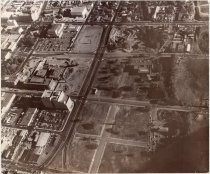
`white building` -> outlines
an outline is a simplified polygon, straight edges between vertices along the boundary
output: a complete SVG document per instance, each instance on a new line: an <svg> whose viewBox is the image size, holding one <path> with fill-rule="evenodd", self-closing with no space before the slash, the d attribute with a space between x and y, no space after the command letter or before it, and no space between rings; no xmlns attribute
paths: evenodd
<svg viewBox="0 0 210 174"><path fill-rule="evenodd" d="M16 20L12 19L8 19L10 20L7 20L7 26L16 27L18 27L19 26Z"/></svg>
<svg viewBox="0 0 210 174"><path fill-rule="evenodd" d="M44 147L47 143L50 136L50 133L42 132L41 132L39 136L39 138L37 142L36 146L40 147Z"/></svg>
<svg viewBox="0 0 210 174"><path fill-rule="evenodd" d="M72 101L70 97L69 97L62 91L57 91L45 90L42 95L41 99L44 106L48 108L66 109L67 109L71 112L74 106L74 102Z"/></svg>
<svg viewBox="0 0 210 174"><path fill-rule="evenodd" d="M64 24L52 24L52 26L48 31L48 35L51 37L59 37L60 38L62 36L64 28Z"/></svg>
<svg viewBox="0 0 210 174"><path fill-rule="evenodd" d="M71 10L71 14L72 16L85 18L88 12L86 7L84 6L85 7L80 7L76 6L78 7L73 7Z"/></svg>
<svg viewBox="0 0 210 174"><path fill-rule="evenodd" d="M7 110L8 112L8 110L11 106L16 96L16 94L12 94L3 92L1 95L1 112L2 116Z"/></svg>

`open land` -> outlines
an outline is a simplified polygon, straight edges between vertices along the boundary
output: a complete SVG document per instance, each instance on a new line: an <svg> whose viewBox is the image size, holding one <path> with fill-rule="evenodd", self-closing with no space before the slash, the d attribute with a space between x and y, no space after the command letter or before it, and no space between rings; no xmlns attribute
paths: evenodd
<svg viewBox="0 0 210 174"><path fill-rule="evenodd" d="M92 89L93 88L98 90L95 94L90 93L89 97L96 97L94 98L100 97L119 98L141 100L145 100L164 99L165 95L163 89L162 81L159 74L160 70L159 63L155 57L142 54L137 54L133 56L132 55L124 57L120 56L114 56L110 53L105 55L97 73Z"/></svg>
<svg viewBox="0 0 210 174"><path fill-rule="evenodd" d="M162 72L164 77L164 81L166 88L167 91L169 95L172 100L170 101L176 101L174 102L183 105L197 106L201 105L208 95L208 77L206 73L207 71L208 73L208 66L207 64L208 60L196 59L183 59L179 64L178 58L175 58L170 60L168 59L163 59L159 61L162 62Z"/></svg>
<svg viewBox="0 0 210 174"><path fill-rule="evenodd" d="M105 121L107 115L109 111L109 105L107 104L102 104L94 102L87 102L83 108L83 109L81 113L81 120L78 126L77 131L78 133L87 134L93 134L100 135L102 128L103 124L106 124Z"/></svg>
<svg viewBox="0 0 210 174"><path fill-rule="evenodd" d="M103 31L103 27L94 25L85 25L81 30L79 35L75 41L71 52L74 53L79 53L77 54L84 53L93 53L97 51L98 45L100 41L101 35Z"/></svg>

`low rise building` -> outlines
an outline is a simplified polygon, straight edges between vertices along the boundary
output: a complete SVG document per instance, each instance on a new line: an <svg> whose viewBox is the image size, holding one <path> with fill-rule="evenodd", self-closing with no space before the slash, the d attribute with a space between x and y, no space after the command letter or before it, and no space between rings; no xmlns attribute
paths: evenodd
<svg viewBox="0 0 210 174"><path fill-rule="evenodd" d="M7 27L6 30L7 33L12 34L22 34L24 30L23 29L22 27Z"/></svg>
<svg viewBox="0 0 210 174"><path fill-rule="evenodd" d="M50 136L50 133L42 132L41 132L39 136L39 138L37 142L36 146L40 147L44 147L47 143Z"/></svg>
<svg viewBox="0 0 210 174"><path fill-rule="evenodd" d="M47 35L48 33L49 37L59 37L60 38L62 36L64 28L64 24L52 24L52 27L48 30Z"/></svg>
<svg viewBox="0 0 210 174"><path fill-rule="evenodd" d="M12 19L8 19L10 20L7 20L7 26L14 27L18 27L19 26L16 20Z"/></svg>
<svg viewBox="0 0 210 174"><path fill-rule="evenodd" d="M2 92L1 95L1 114L4 114L7 110L8 112L8 110L11 106L16 96L16 94Z"/></svg>
<svg viewBox="0 0 210 174"><path fill-rule="evenodd" d="M33 121L33 120L36 115L38 111L38 109L36 108L28 108L28 109L24 115L20 123L18 124L25 126L30 126Z"/></svg>
<svg viewBox="0 0 210 174"><path fill-rule="evenodd" d="M88 12L86 7L85 6L81 7L77 6L75 8L74 6L71 10L71 15L75 17L80 17L85 18Z"/></svg>

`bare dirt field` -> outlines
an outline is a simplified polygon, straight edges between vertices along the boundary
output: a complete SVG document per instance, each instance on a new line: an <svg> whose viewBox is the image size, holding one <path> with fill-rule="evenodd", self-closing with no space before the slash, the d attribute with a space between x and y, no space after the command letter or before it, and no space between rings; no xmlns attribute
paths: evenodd
<svg viewBox="0 0 210 174"><path fill-rule="evenodd" d="M136 169L139 168L144 165L144 164L148 159L147 155L146 157L145 149L140 147L131 147L123 145L113 144L109 143L106 147L104 156L103 156L101 164L99 169L99 173L130 173L135 172Z"/></svg>
<svg viewBox="0 0 210 174"><path fill-rule="evenodd" d="M93 26L85 25L81 30L73 46L73 48L71 52L76 53L93 53L97 50L99 42L100 42L101 34L102 36L103 27L99 26Z"/></svg>
<svg viewBox="0 0 210 174"><path fill-rule="evenodd" d="M93 102L87 102L84 107L81 113L81 121L79 125L78 124L77 132L85 134L93 134L100 135L102 127L105 123L105 120L109 110L109 106L108 104L104 104Z"/></svg>

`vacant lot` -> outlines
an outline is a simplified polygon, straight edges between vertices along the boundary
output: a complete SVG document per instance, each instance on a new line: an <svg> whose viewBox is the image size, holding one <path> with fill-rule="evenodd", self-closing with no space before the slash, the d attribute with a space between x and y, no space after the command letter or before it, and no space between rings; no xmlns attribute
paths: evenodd
<svg viewBox="0 0 210 174"><path fill-rule="evenodd" d="M99 173L131 173L140 168L141 168L148 159L145 149L140 147L133 147L121 145L113 144L108 144L106 147L104 155L99 169Z"/></svg>
<svg viewBox="0 0 210 174"><path fill-rule="evenodd" d="M192 47L191 52L197 54L208 54L209 52L209 38L208 27L197 27L195 31L195 39L191 43Z"/></svg>
<svg viewBox="0 0 210 174"><path fill-rule="evenodd" d="M82 120L77 129L77 132L81 133L90 134L94 134L99 135L101 131L103 125L104 125L107 114L109 110L109 105L107 104L91 102L89 102L85 104L81 113L81 118Z"/></svg>
<svg viewBox="0 0 210 174"><path fill-rule="evenodd" d="M97 26L93 25L94 26L85 25L81 30L73 46L72 52L77 53L93 53L97 50L100 40L103 29L101 26Z"/></svg>
<svg viewBox="0 0 210 174"><path fill-rule="evenodd" d="M157 119L162 122L163 122L167 125L170 130L169 129L169 133L174 134L178 131L179 131L179 135L187 135L187 134L189 130L189 122L190 114L187 112L179 111L167 110L163 110L161 109L157 111Z"/></svg>
<svg viewBox="0 0 210 174"><path fill-rule="evenodd" d="M111 130L106 130L111 132L113 137L126 139L137 140L146 141L147 143L149 136L147 126L147 125L150 121L149 113L149 109L147 109L139 107L121 106L120 109L116 115L115 120L115 125L113 125Z"/></svg>
<svg viewBox="0 0 210 174"><path fill-rule="evenodd" d="M82 139L78 137L74 137L73 142L68 144L61 152L56 155L56 157L53 161L48 167L48 168L53 169L58 171L69 172L88 172L90 164L96 149L97 149L98 145L98 142L94 140L90 140Z"/></svg>
<svg viewBox="0 0 210 174"><path fill-rule="evenodd" d="M141 55L142 56L135 55L137 56L123 57L119 57L119 56L107 58L107 56L104 58L102 63L101 63L92 87L99 89L97 93L93 95L91 94L92 97L101 96L105 97L118 98L123 98L135 100L147 100L158 99L160 100L165 98L162 88L162 84L159 73L159 65L154 61L152 57ZM153 75L152 79L148 78L151 73Z"/></svg>
<svg viewBox="0 0 210 174"><path fill-rule="evenodd" d="M97 141L93 141L85 140L75 137L71 145L68 147L67 152L66 164L68 172L69 171L75 171L88 172L91 161L93 157L94 153L98 146L98 142Z"/></svg>
<svg viewBox="0 0 210 174"><path fill-rule="evenodd" d="M166 91L167 92L169 97L168 102L172 104L191 105L196 105L196 106L200 105L202 101L208 98L208 85L209 87L208 78L208 73L209 69L208 64L208 60L202 59L196 59L196 57L189 57L182 59L179 63L178 57L175 57L170 59L168 58L162 58L161 57L160 62L162 66L162 74L164 79L164 83Z"/></svg>
<svg viewBox="0 0 210 174"><path fill-rule="evenodd" d="M179 66L175 65L174 71L173 86L175 96L180 103L184 105L200 105L202 101L208 98L208 90L209 86L208 79L208 73L209 69L208 64L208 60L188 59Z"/></svg>
<svg viewBox="0 0 210 174"><path fill-rule="evenodd" d="M164 42L164 37L165 39L167 35L164 31L165 28L162 26L157 27L145 26L134 26L136 27L130 26L121 26L119 27L117 26L112 28L107 48L108 51L113 52L118 51L130 53L132 52L151 53L156 53Z"/></svg>

